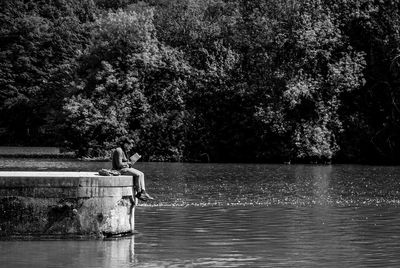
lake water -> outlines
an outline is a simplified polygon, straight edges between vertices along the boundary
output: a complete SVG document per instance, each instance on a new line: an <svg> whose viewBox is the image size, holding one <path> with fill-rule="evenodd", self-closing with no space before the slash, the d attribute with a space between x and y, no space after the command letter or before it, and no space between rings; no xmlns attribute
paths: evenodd
<svg viewBox="0 0 400 268"><path fill-rule="evenodd" d="M139 233L130 237L106 240L64 241L0 241L0 267L225 267L400 267L400 167L388 167L341 165L322 166L314 165L207 164L157 163L137 163L137 168L145 172L148 191L157 198L155 202L142 204L136 208L136 228ZM110 163L38 159L10 159L0 158L0 170L57 170L92 171L110 167Z"/></svg>

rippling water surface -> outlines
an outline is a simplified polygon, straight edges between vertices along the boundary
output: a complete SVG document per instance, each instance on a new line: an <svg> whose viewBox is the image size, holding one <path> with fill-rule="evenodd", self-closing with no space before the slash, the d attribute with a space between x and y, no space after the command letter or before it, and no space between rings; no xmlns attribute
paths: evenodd
<svg viewBox="0 0 400 268"><path fill-rule="evenodd" d="M163 163L138 163L136 167L145 172L148 191L158 199L154 203L142 204L136 208L136 228L139 233L131 237L110 240L68 241L0 241L0 267L400 267L400 167L383 167L340 165L325 166L307 165L197 164ZM111 163L36 159L0 159L0 170L54 170L95 171L104 167L109 167Z"/></svg>

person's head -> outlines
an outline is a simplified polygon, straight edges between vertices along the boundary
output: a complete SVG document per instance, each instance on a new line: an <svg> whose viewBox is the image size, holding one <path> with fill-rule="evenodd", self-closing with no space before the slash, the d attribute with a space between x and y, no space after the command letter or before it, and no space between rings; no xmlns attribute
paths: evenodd
<svg viewBox="0 0 400 268"><path fill-rule="evenodd" d="M127 137L123 137L119 140L119 144L124 151L128 152L132 149L134 141L132 140Z"/></svg>

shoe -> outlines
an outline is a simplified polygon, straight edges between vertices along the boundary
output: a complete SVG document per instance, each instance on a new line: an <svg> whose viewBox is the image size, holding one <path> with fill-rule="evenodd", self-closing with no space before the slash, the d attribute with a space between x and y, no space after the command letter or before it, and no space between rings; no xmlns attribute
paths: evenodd
<svg viewBox="0 0 400 268"><path fill-rule="evenodd" d="M143 190L137 194L136 197L140 200L145 202L149 200L154 200L154 198L149 195L145 190Z"/></svg>

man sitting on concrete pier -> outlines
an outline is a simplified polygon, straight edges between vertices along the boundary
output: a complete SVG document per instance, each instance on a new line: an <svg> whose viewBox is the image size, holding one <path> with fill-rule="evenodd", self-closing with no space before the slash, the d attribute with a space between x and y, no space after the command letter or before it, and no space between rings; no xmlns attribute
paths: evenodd
<svg viewBox="0 0 400 268"><path fill-rule="evenodd" d="M134 178L134 187L137 193L136 196L139 200L146 201L155 199L146 192L145 187L144 173L132 167L132 163L129 162L126 153L132 149L133 145L133 141L126 137L121 138L119 143L120 147L116 148L113 153L112 164L112 169L117 170L123 175L132 175Z"/></svg>

